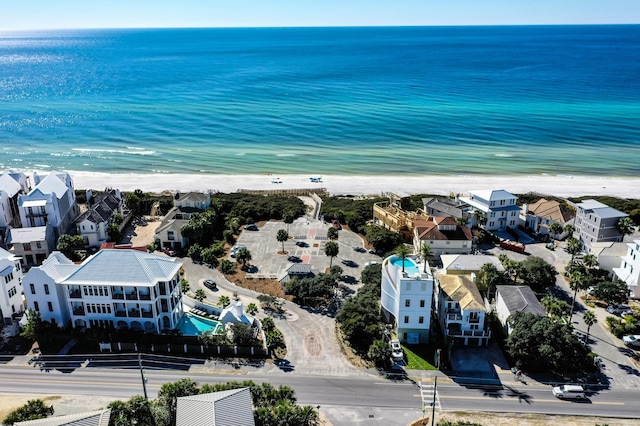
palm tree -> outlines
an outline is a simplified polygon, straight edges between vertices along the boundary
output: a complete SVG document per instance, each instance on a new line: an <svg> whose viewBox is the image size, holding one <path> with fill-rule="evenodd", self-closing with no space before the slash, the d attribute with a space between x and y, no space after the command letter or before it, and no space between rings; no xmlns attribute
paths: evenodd
<svg viewBox="0 0 640 426"><path fill-rule="evenodd" d="M325 244L324 252L325 254L326 255L330 257L330 269L331 267L333 258L337 256L339 253L339 247L337 243L333 241L330 241Z"/></svg>
<svg viewBox="0 0 640 426"><path fill-rule="evenodd" d="M396 248L395 253L402 258L402 271L404 274L405 270L405 262L404 262L406 258L410 253L410 252L409 248L404 244L402 244Z"/></svg>
<svg viewBox="0 0 640 426"><path fill-rule="evenodd" d="M287 231L284 229L279 229L276 236L277 241L282 243L282 254L285 254L284 243L284 242L288 240L289 236Z"/></svg>
<svg viewBox="0 0 640 426"><path fill-rule="evenodd" d="M293 212L289 211L285 211L283 214L283 220L287 225L287 233L289 230L289 225L295 220L295 216Z"/></svg>
<svg viewBox="0 0 640 426"><path fill-rule="evenodd" d="M620 219L616 225L616 229L624 236L633 234L635 231L635 223L629 217L625 217L621 219Z"/></svg>
<svg viewBox="0 0 640 426"><path fill-rule="evenodd" d="M584 256L582 260L582 264L586 267L590 269L597 267L599 265L598 260L598 259L595 255L591 254L588 254Z"/></svg>
<svg viewBox="0 0 640 426"><path fill-rule="evenodd" d="M251 253L250 252L246 247L242 247L241 249L237 251L235 256L237 261L241 263L243 268L241 269L246 270L246 266L247 262L251 261L252 257Z"/></svg>
<svg viewBox="0 0 640 426"><path fill-rule="evenodd" d="M558 235L562 233L563 232L563 228L561 224L559 222L555 222L551 224L548 229L550 234L554 235L554 239L555 237L557 240Z"/></svg>
<svg viewBox="0 0 640 426"><path fill-rule="evenodd" d="M226 308L231 302L230 298L227 296L223 295L219 297L218 301L218 305L224 307L222 308Z"/></svg>
<svg viewBox="0 0 640 426"><path fill-rule="evenodd" d="M201 302L206 298L206 294L203 289L198 289L195 294L195 299Z"/></svg>
<svg viewBox="0 0 640 426"><path fill-rule="evenodd" d="M480 210L474 210L473 214L479 227L481 227L485 225L487 221L486 213Z"/></svg>
<svg viewBox="0 0 640 426"><path fill-rule="evenodd" d="M591 326L598 322L595 314L593 310L589 310L585 312L583 316L583 320L586 326L587 326L587 330L585 343L587 343L589 339L590 330Z"/></svg>
<svg viewBox="0 0 640 426"><path fill-rule="evenodd" d="M566 250L571 256L571 260L570 264L573 264L574 259L575 255L579 253L582 249L582 243L577 239L573 237L572 237L567 240Z"/></svg>
<svg viewBox="0 0 640 426"><path fill-rule="evenodd" d="M431 246L427 243L423 242L420 247L419 250L420 256L421 256L424 263L424 268L423 272L427 272L426 268L427 268L428 261L432 255L432 253Z"/></svg>
<svg viewBox="0 0 640 426"><path fill-rule="evenodd" d="M565 233L566 233L570 236L574 233L575 229L575 227L571 224L566 224L563 229Z"/></svg>
<svg viewBox="0 0 640 426"><path fill-rule="evenodd" d="M338 230L336 227L332 226L327 230L327 238L330 240L337 240L339 236Z"/></svg>
<svg viewBox="0 0 640 426"><path fill-rule="evenodd" d="M577 296L577 292L584 289L586 280L584 275L581 271L577 270L571 274L570 279L569 285L572 290L574 290L569 318L569 323L571 323L572 317L574 312L575 300Z"/></svg>

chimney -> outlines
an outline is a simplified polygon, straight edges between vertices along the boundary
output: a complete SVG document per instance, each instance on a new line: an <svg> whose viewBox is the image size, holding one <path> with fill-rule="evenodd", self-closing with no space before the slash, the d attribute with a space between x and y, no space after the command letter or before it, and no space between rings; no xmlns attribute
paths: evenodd
<svg viewBox="0 0 640 426"><path fill-rule="evenodd" d="M474 284L477 282L477 278L476 274L472 272L471 275L471 279Z"/></svg>

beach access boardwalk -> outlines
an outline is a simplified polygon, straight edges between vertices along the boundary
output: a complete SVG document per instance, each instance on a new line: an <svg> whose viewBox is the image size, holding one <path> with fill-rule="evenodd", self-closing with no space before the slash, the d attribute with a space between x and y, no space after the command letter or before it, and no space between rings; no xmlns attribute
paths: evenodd
<svg viewBox="0 0 640 426"><path fill-rule="evenodd" d="M300 196L310 196L313 194L322 195L326 195L325 196L329 194L326 188L299 188L297 189L269 189L265 190L245 189L238 189L237 192L242 194L265 195L277 195Z"/></svg>

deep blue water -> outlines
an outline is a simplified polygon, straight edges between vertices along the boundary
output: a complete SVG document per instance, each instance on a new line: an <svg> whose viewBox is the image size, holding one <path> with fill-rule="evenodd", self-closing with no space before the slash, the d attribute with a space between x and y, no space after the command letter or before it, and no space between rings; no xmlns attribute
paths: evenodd
<svg viewBox="0 0 640 426"><path fill-rule="evenodd" d="M640 25L620 26L408 27L366 28L174 29L0 32L0 168L28 169L57 169L111 172L223 173L401 174L586 174L636 176L640 171Z"/></svg>

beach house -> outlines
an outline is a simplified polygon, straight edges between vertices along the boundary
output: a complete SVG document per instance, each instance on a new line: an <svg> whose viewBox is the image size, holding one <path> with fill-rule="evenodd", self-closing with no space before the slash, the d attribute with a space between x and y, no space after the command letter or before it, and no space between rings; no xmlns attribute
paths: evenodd
<svg viewBox="0 0 640 426"><path fill-rule="evenodd" d="M385 259L382 264L381 295L381 300L383 316L386 322L394 325L399 341L411 344L427 343L429 339L431 313L433 301L433 289L434 281L428 264L420 263L414 256L403 259L396 254Z"/></svg>
<svg viewBox="0 0 640 426"><path fill-rule="evenodd" d="M99 251L80 264L75 264L59 252L53 252L40 267L31 268L23 280L28 308L39 312L43 321L49 321L61 327L86 328L111 326L118 328L129 328L155 333L175 328L183 313L181 281L181 263L174 258L128 249L105 249Z"/></svg>
<svg viewBox="0 0 640 426"><path fill-rule="evenodd" d="M449 198L434 197L422 198L423 210L430 216L449 216L454 218L459 223L466 224L471 217L470 211L471 207L457 198L453 199Z"/></svg>
<svg viewBox="0 0 640 426"><path fill-rule="evenodd" d="M389 200L373 204L373 224L380 226L400 234L407 243L413 239L414 223L416 219L428 219L429 215L420 209L413 211L410 195L406 194L387 193Z"/></svg>
<svg viewBox="0 0 640 426"><path fill-rule="evenodd" d="M529 286L499 285L496 288L495 311L500 322L503 326L506 333L510 334L508 322L509 317L517 312L530 313L541 316L546 316L547 312L541 304Z"/></svg>
<svg viewBox="0 0 640 426"><path fill-rule="evenodd" d="M431 251L434 256L445 254L455 254L453 253L466 254L471 253L473 249L473 238L471 230L466 226L458 224L457 220L450 216L432 216L428 220L422 219L416 219L413 223L413 243L414 247L419 248L423 244L427 244L431 247Z"/></svg>
<svg viewBox="0 0 640 426"><path fill-rule="evenodd" d="M475 283L475 275L457 275L439 274L436 278L436 288L437 294L436 303L439 322L445 337L450 338L453 343L472 346L482 346L487 344L491 336L491 332L485 320L486 310L483 299Z"/></svg>
<svg viewBox="0 0 640 426"><path fill-rule="evenodd" d="M617 228L618 222L623 218L627 217L628 215L618 210L592 199L588 199L576 204L576 212L574 237L578 239L583 245L585 251L591 253L592 249L592 244L598 242L621 242L623 239L623 235Z"/></svg>
<svg viewBox="0 0 640 426"><path fill-rule="evenodd" d="M123 198L119 190L115 189L107 189L94 195L91 190L87 190L87 201L88 209L81 214L74 222L76 233L82 237L84 241L85 247L98 247L109 240L109 228L113 223L120 230L124 225ZM122 219L118 224L114 219L118 216Z"/></svg>
<svg viewBox="0 0 640 426"><path fill-rule="evenodd" d="M13 228L18 228L22 226L18 207L18 196L30 192L28 177L24 173L18 172L5 171L0 176L0 244L4 241L8 229Z"/></svg>
<svg viewBox="0 0 640 426"><path fill-rule="evenodd" d="M456 275L468 275L479 272L485 264L491 264L500 272L504 272L504 267L497 256L483 255L482 254L476 255L460 254L462 255L449 254L451 255L441 255L442 269L445 274Z"/></svg>
<svg viewBox="0 0 640 426"><path fill-rule="evenodd" d="M518 226L519 215L520 207L516 206L517 200L516 196L504 190L485 190L483 191L470 191L468 197L460 197L461 201L471 206L471 211L473 219L471 224L477 224L489 231L504 231L507 227L514 228Z"/></svg>
<svg viewBox="0 0 640 426"><path fill-rule="evenodd" d="M574 223L575 214L564 205L554 200L547 200L542 198L536 202L531 204L523 204L521 210L519 218L519 224L526 228L543 235L550 235L549 226L554 223L558 223L564 228L566 225ZM562 233L550 236L559 239L567 237L568 233L563 231Z"/></svg>
<svg viewBox="0 0 640 426"><path fill-rule="evenodd" d="M636 299L640 298L640 290L639 286L640 278L640 239L636 239L631 243L627 244L627 252L625 256L620 259L620 266L613 269L615 276L626 283L631 292L631 297Z"/></svg>
<svg viewBox="0 0 640 426"><path fill-rule="evenodd" d="M55 248L55 238L53 228L50 224L43 226L23 228L13 228L9 230L6 241L9 252L20 258L23 267L27 269L32 266L41 264Z"/></svg>
<svg viewBox="0 0 640 426"><path fill-rule="evenodd" d="M253 411L252 398L249 387L237 389L179 397L177 398L176 407L177 414L176 421L176 426L222 426L233 425L252 426L255 424Z"/></svg>
<svg viewBox="0 0 640 426"><path fill-rule="evenodd" d="M161 248L177 250L188 246L188 240L182 235L181 228L186 225L193 214L204 212L211 204L210 194L206 193L192 192L186 193L176 193L174 196L174 206L163 218L155 233L155 239L159 244Z"/></svg>
<svg viewBox="0 0 640 426"><path fill-rule="evenodd" d="M52 172L43 177L34 172L34 187L29 193L18 195L18 205L22 227L35 227L50 224L53 228L56 239L70 230L73 222L79 215L79 208L76 201L73 183L70 175L65 172Z"/></svg>
<svg viewBox="0 0 640 426"><path fill-rule="evenodd" d="M5 250L0 248L0 311L2 315L3 325L11 325L13 322L13 318L17 316L25 310L22 297L23 291L23 270L21 266L20 259L11 253Z"/></svg>

